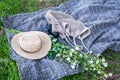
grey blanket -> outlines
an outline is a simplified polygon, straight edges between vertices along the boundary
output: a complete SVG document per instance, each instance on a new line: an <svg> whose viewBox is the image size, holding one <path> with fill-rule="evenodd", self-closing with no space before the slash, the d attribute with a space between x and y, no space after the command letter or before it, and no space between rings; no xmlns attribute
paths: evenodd
<svg viewBox="0 0 120 80"><path fill-rule="evenodd" d="M81 20L86 26L90 28L91 32L90 36L85 39L84 42L88 49L89 48L92 52L93 50L93 54L100 54L107 49L111 49L113 50L120 51L120 0L71 0L58 6L41 10L35 12L29 13L19 14L2 18L3 23L5 28L11 28L16 29L22 31L29 31L34 30L46 32L48 34L50 34L49 30L50 29L46 27L49 25L44 16L47 11L51 9L51 10L60 11L64 12L71 15L77 20ZM10 45L10 50L11 52L12 58L16 61L19 68L20 73L23 80L55 80L60 78L64 76L71 75L77 73L81 71L81 69L71 69L71 68L68 64L64 63L60 63L49 59L49 58L46 57L42 59L36 60L32 60L26 59L20 56L15 53L11 46ZM14 34L7 31L6 32L9 43L10 44L10 41ZM78 43L81 44L80 40Z"/></svg>

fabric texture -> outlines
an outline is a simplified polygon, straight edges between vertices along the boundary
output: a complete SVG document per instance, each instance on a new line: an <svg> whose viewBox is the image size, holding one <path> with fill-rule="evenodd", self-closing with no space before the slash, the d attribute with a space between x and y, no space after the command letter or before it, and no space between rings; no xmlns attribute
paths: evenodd
<svg viewBox="0 0 120 80"><path fill-rule="evenodd" d="M55 7L45 9L30 13L19 14L2 18L3 23L5 28L11 28L16 29L22 31L42 31L47 33L48 34L50 33L54 35L58 37L59 40L60 41L62 41L63 40L59 37L58 36L58 33L54 33L50 32L51 26L46 20L44 15L45 15L48 10L60 11L70 15L74 17L75 20L79 20L83 22L85 26L90 28L91 34L86 38L82 41L84 42L86 47L93 52L94 55L100 54L106 50L106 49L110 49L118 51L120 51L120 6L119 0L71 0L67 2ZM6 29L6 32L10 46L10 50L12 57L17 63L19 70L21 74L22 80L55 80L60 78L64 76L71 75L79 72L82 71L79 67L79 69L71 69L71 68L68 64L64 63L62 63L62 64L56 61L51 60L46 57L42 59L36 60L32 60L26 59L20 56L15 53L11 46L11 38L12 38L14 34L9 32ZM76 39L76 43L82 45L80 41ZM66 42L66 45L70 45Z"/></svg>

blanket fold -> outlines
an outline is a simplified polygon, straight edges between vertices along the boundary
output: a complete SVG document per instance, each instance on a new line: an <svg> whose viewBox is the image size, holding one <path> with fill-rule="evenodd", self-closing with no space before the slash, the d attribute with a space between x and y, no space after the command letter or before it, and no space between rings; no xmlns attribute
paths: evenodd
<svg viewBox="0 0 120 80"><path fill-rule="evenodd" d="M90 29L91 32L89 36L84 39L83 42L84 42L86 47L93 52L94 55L100 54L106 50L106 49L110 49L118 51L120 51L120 5L119 0L70 0L69 2L63 3L58 6L37 11L36 12L19 14L13 15L14 16L3 17L2 20L3 23L5 28L11 28L22 31L42 31L48 34L51 34L50 30L49 32L50 27L49 24L45 18L45 15L48 10L59 11L63 12L72 16L75 20L82 21L86 27ZM14 34L6 30L7 37L10 45L10 50L13 60L15 60L18 66L19 70L20 71L22 80L56 80L60 78L65 76L74 74L83 71L79 68L80 69L72 69L69 65L69 64L64 63L60 63L56 61L50 60L50 59L46 57L42 59L38 60L32 60L26 59L20 56L15 53L11 46L11 39L14 35ZM76 39L76 43L80 45L82 45L82 43L80 40ZM56 35L58 39L62 41L62 39L57 35ZM70 46L66 41L66 45ZM48 27L49 25L49 29Z"/></svg>

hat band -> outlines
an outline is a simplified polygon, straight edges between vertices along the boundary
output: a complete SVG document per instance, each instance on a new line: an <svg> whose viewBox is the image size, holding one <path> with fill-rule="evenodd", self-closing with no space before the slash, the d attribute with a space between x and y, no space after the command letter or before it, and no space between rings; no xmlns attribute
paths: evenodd
<svg viewBox="0 0 120 80"><path fill-rule="evenodd" d="M41 46L39 50L36 51L33 51L33 52L27 51L22 48L21 46L20 49L23 50L24 52L27 52L27 53L35 53L35 52L38 52L41 49ZM41 45L42 46L42 45Z"/></svg>

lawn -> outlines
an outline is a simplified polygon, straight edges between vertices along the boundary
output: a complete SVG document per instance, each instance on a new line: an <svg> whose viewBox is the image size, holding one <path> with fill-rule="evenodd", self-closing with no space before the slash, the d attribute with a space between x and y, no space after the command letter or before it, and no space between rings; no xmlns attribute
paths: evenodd
<svg viewBox="0 0 120 80"><path fill-rule="evenodd" d="M4 0L0 0L0 17L2 16L6 16L20 13L31 12L51 6L55 6L63 2L68 1L66 0L43 0L41 3L40 0ZM19 74L16 63L12 60L9 50L9 47L6 36L4 32L4 29L2 28L0 28L0 80L20 80ZM108 68L106 68L105 72L110 72L114 74L114 78L116 76L120 76L120 52L110 51L112 50L106 50L101 56L105 57L105 58L109 64ZM65 77L60 80L87 80L91 78L91 77L88 72L84 72L86 73L81 73ZM0 26L2 27L3 25L1 21L0 22Z"/></svg>

